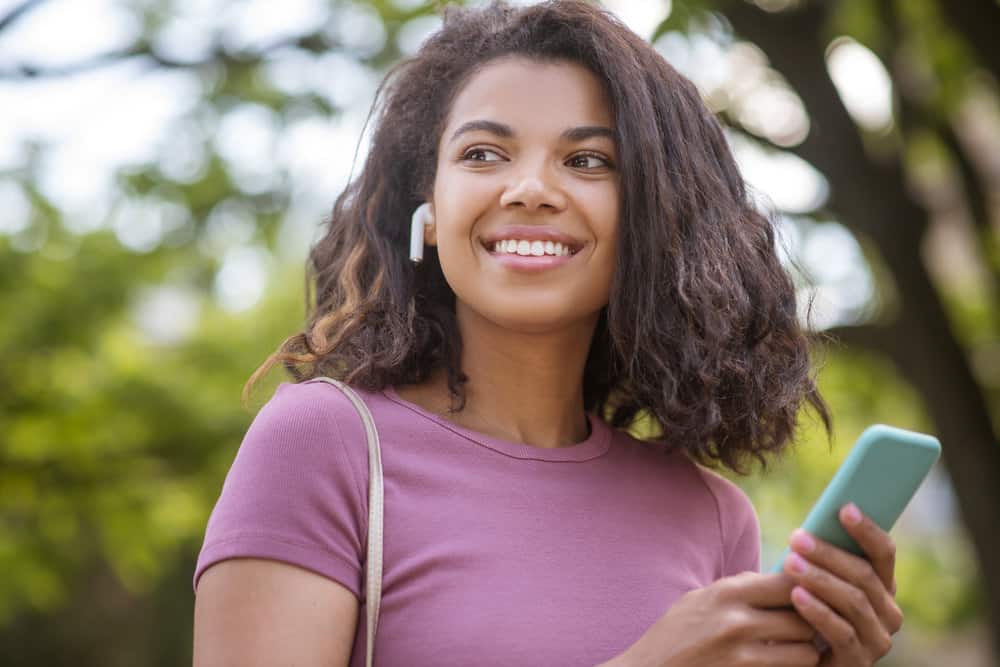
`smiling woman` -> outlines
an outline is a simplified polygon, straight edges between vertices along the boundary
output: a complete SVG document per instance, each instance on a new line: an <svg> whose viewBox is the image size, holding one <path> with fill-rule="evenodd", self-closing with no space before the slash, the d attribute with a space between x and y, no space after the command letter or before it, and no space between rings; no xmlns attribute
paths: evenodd
<svg viewBox="0 0 1000 667"><path fill-rule="evenodd" d="M821 658L811 639L820 631L833 649L823 655L823 665L871 665L901 621L892 601L892 540L867 521L847 529L872 555L872 563L821 547L808 573L759 575L759 525L745 493L706 466L720 464L741 472L747 462L781 452L794 433L796 414L805 402L829 421L811 376L806 336L797 323L793 285L777 260L772 224L753 208L720 128L692 85L637 36L588 2L557 0L522 8L499 4L447 13L443 28L390 74L381 91L371 149L360 176L337 198L325 235L312 250L309 267L316 294L305 330L284 342L247 385L280 362L293 376L260 412L241 446L213 512L197 568L195 664L362 664L365 655L364 578L368 524L366 438L352 406L339 392L314 377L331 376L354 386L372 412L380 435L385 487L382 600L374 654L379 665L814 665ZM423 260L410 261L412 240ZM628 433L640 423L646 440Z"/></svg>

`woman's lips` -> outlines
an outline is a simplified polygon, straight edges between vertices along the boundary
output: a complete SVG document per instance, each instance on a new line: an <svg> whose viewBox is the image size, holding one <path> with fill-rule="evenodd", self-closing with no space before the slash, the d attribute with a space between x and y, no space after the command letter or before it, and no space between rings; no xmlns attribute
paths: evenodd
<svg viewBox="0 0 1000 667"><path fill-rule="evenodd" d="M507 241L513 241L518 242L525 241L531 244L536 242L560 244L574 254L584 247L585 243L555 226L549 225L505 225L492 230L479 239L486 250L492 252L496 243ZM552 254L551 250L545 254Z"/></svg>
<svg viewBox="0 0 1000 667"><path fill-rule="evenodd" d="M527 272L536 272L557 268L570 262L587 244L552 225L506 225L495 229L480 239L480 245L489 256L503 267L511 270Z"/></svg>
<svg viewBox="0 0 1000 667"><path fill-rule="evenodd" d="M559 267L573 261L577 253L566 255L524 255L492 250L484 248L488 255L495 261L505 268L517 271L530 272L539 272Z"/></svg>

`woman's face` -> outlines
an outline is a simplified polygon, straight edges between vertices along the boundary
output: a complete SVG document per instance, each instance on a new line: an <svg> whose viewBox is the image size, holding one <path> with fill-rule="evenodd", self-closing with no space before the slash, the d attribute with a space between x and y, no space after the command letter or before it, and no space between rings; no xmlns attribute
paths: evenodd
<svg viewBox="0 0 1000 667"><path fill-rule="evenodd" d="M586 68L572 63L541 63L521 58L506 58L492 62L473 75L456 96L439 143L437 168L432 201L435 223L424 238L436 247L444 275L456 294L459 310L465 308L503 327L523 331L540 332L582 323L592 324L607 303L615 265L619 210L619 187L612 119L608 101L600 80Z"/></svg>

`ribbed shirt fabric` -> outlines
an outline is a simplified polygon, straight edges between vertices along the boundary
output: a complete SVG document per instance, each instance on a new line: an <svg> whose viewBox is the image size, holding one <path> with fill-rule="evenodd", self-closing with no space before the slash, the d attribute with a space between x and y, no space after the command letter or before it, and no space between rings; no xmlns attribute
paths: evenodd
<svg viewBox="0 0 1000 667"><path fill-rule="evenodd" d="M403 399L390 387L381 393L359 392L374 415L380 437L384 480L383 592L374 658L379 667L529 665L580 667L604 662L632 645L683 593L741 571L759 571L759 525L751 502L738 486L661 444L638 441L590 414L590 437L576 445L550 449L502 440L464 429ZM330 578L354 592L361 604L351 667L365 664L364 566L367 536L368 452L362 424L354 408L335 387L316 381L281 385L255 418L236 456L210 518L193 581L218 561L236 557L258 557L291 563Z"/></svg>

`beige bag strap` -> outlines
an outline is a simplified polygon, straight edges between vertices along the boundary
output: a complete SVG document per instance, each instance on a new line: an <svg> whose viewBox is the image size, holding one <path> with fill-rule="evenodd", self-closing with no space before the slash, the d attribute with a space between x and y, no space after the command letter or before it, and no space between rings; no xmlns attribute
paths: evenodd
<svg viewBox="0 0 1000 667"><path fill-rule="evenodd" d="M371 412L355 391L342 382L328 377L317 377L312 379L326 382L338 388L351 401L363 422L367 440L369 457L369 508L366 580L366 600L367 622L366 667L372 667L373 662L374 642L378 621L381 594L382 572L383 516L383 479L378 434Z"/></svg>

